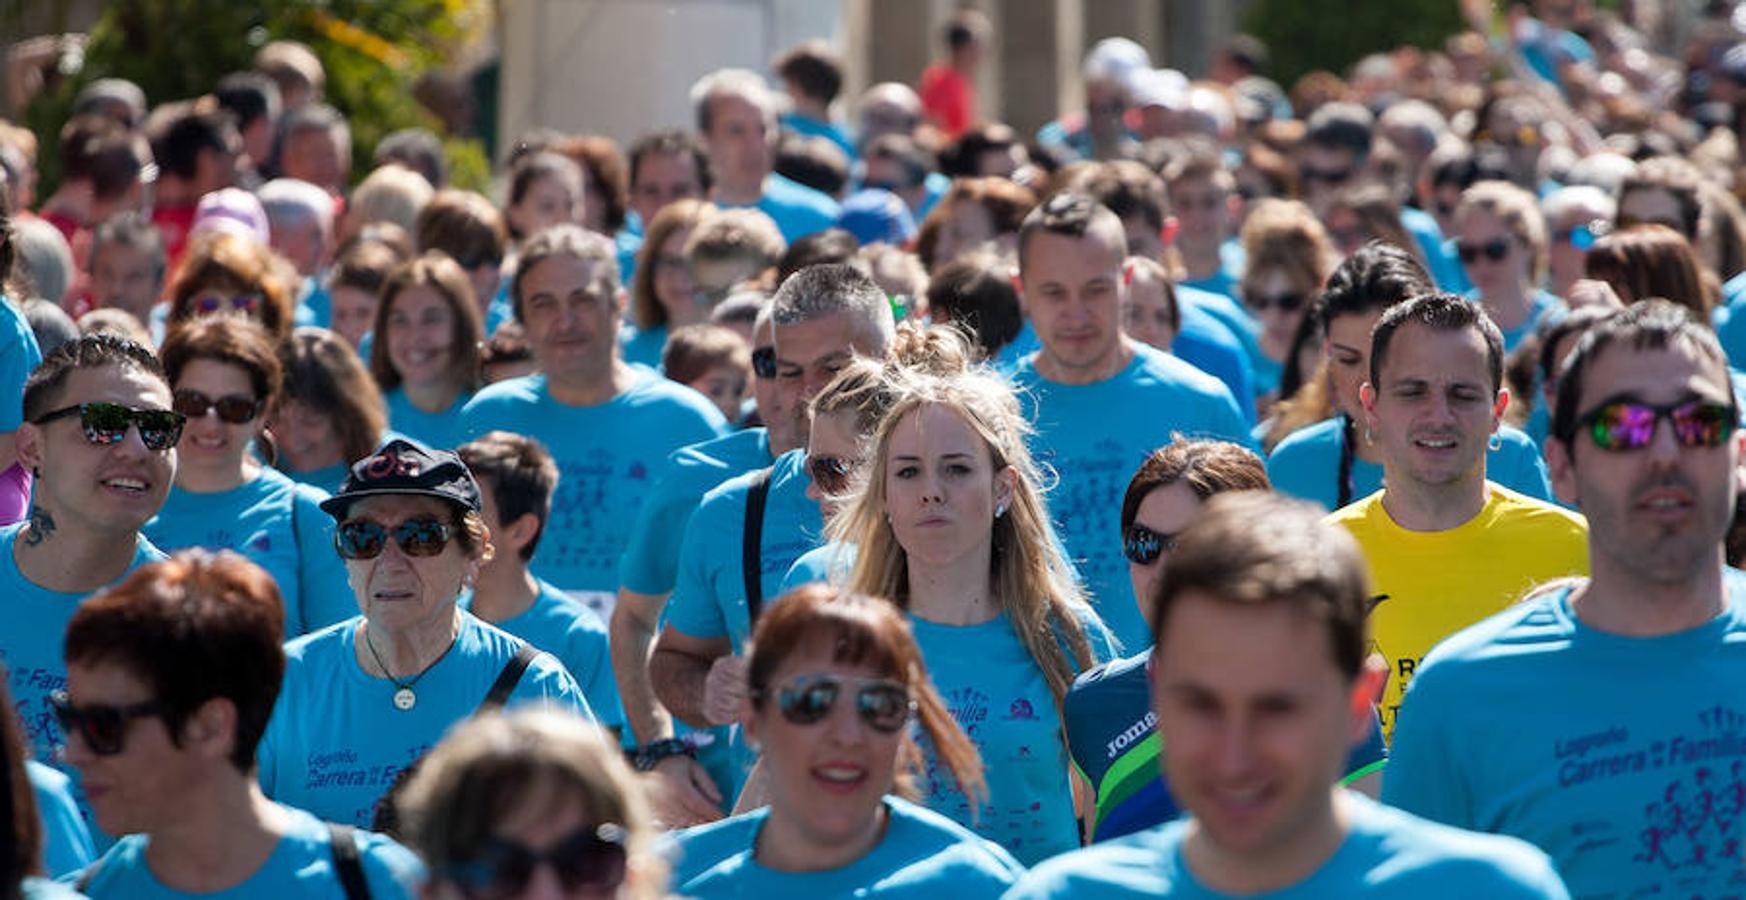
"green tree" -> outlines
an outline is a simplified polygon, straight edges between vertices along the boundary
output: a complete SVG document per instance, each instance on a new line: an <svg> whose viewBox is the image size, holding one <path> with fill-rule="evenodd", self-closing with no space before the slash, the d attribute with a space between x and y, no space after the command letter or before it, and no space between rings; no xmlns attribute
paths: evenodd
<svg viewBox="0 0 1746 900"><path fill-rule="evenodd" d="M1341 73L1364 56L1406 45L1439 49L1447 38L1465 28L1456 0L1253 0L1244 17L1244 30L1263 40L1270 48L1272 77L1287 88L1305 73L1319 69Z"/></svg>
<svg viewBox="0 0 1746 900"><path fill-rule="evenodd" d="M110 0L91 30L82 70L34 102L26 118L42 143L40 158L47 193L56 177L55 138L68 116L74 95L90 81L103 77L124 77L139 84L153 103L207 94L223 75L250 67L255 52L270 40L287 39L307 43L322 62L327 74L325 99L348 117L353 133L354 175L366 174L372 150L381 137L401 127L424 126L441 133L440 123L413 100L412 86L420 74L439 64L476 23L472 19L482 4L449 0ZM489 173L477 141L445 141L458 183L469 188Z"/></svg>

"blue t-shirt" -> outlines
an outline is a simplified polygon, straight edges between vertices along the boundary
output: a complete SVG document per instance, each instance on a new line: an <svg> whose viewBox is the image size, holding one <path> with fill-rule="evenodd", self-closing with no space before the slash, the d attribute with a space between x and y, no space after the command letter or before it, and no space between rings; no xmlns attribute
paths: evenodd
<svg viewBox="0 0 1746 900"><path fill-rule="evenodd" d="M817 582L839 587L846 585L856 557L856 545L836 542L829 542L808 551L795 560L782 580L779 594L784 594L803 585Z"/></svg>
<svg viewBox="0 0 1746 900"><path fill-rule="evenodd" d="M91 833L74 797L71 779L63 773L35 760L26 760L26 769L36 802L38 816L42 826L42 849L44 870L49 877L59 877L86 867L97 856Z"/></svg>
<svg viewBox="0 0 1746 900"><path fill-rule="evenodd" d="M1268 475L1275 492L1318 503L1330 512L1338 507L1340 458L1345 441L1344 416L1338 415L1298 430L1281 440L1267 459ZM1501 425L1497 431L1498 448L1486 450L1486 478L1509 489L1538 500L1551 502L1552 494L1544 458L1531 437L1510 425ZM1347 503L1358 501L1383 488L1383 466L1352 455Z"/></svg>
<svg viewBox="0 0 1746 900"><path fill-rule="evenodd" d="M1351 814L1344 839L1332 856L1302 881L1265 896L1285 900L1321 900L1325 898L1397 898L1401 900L1489 898L1532 900L1566 900L1569 896L1544 853L1521 841L1457 830L1419 819L1352 793L1345 794ZM1211 890L1196 878L1182 852L1189 821L1184 819L1049 860L1025 875L1007 899L1166 897L1208 900L1232 896Z"/></svg>
<svg viewBox="0 0 1746 900"><path fill-rule="evenodd" d="M681 549L678 581L666 609L667 622L678 631L697 638L729 638L736 653L742 652L750 636L751 626L744 579L743 550L746 510L755 472L732 478L708 492L687 525ZM760 579L763 603L779 597L784 575L801 555L821 545L823 524L817 503L805 495L810 481L804 467L806 451L798 448L779 457L772 466L760 539Z"/></svg>
<svg viewBox="0 0 1746 900"><path fill-rule="evenodd" d="M1044 674L1012 626L1005 612L986 623L964 626L944 625L909 616L913 632L937 691L982 758L989 797L973 819L970 801L937 758L926 736L919 740L928 759L927 772L939 773L925 784L924 804L1004 847L1026 866L1079 845L1079 830L1069 780L1069 758L1060 715ZM1089 667L1115 657L1109 633L1088 609L1080 617L1093 652Z"/></svg>
<svg viewBox="0 0 1746 900"><path fill-rule="evenodd" d="M1180 304L1179 309L1181 325L1170 348L1177 357L1223 382L1231 392L1245 423L1254 423L1256 413L1254 404L1255 392L1252 364L1239 339L1224 323L1200 307L1190 304Z"/></svg>
<svg viewBox="0 0 1746 900"><path fill-rule="evenodd" d="M24 735L38 760L56 765L63 738L48 701L49 694L67 687L67 673L63 655L65 630L77 606L88 594L49 591L26 579L19 569L14 554L14 544L25 523L15 523L0 528L0 602L5 608L4 627L0 627L0 663L6 669L10 691L24 728ZM139 537L127 573L145 564L168 558L144 537Z"/></svg>
<svg viewBox="0 0 1746 900"><path fill-rule="evenodd" d="M1185 287L1201 292L1216 294L1233 302L1241 312L1241 284L1246 267L1246 252L1238 238L1229 238L1219 246L1219 268L1207 277L1199 279L1185 279L1177 284L1178 290Z"/></svg>
<svg viewBox="0 0 1746 900"><path fill-rule="evenodd" d="M1009 375L1017 369L1022 362L1041 349L1041 340L1027 318L1022 324L1018 334L995 354L992 364L997 371Z"/></svg>
<svg viewBox="0 0 1746 900"><path fill-rule="evenodd" d="M23 879L19 886L23 900L87 900L86 895L78 892L67 886L43 877L30 876Z"/></svg>
<svg viewBox="0 0 1746 900"><path fill-rule="evenodd" d="M837 123L819 120L793 112L781 114L779 120L780 126L804 137L822 137L828 139L842 151L847 162L852 163L857 159L857 152L845 129Z"/></svg>
<svg viewBox="0 0 1746 900"><path fill-rule="evenodd" d="M553 456L560 473L538 555L530 567L535 575L576 596L606 619L616 595L620 557L628 541L628 524L635 522L663 462L673 450L724 434L729 427L719 410L702 395L642 367L635 367L640 379L612 399L594 406L567 406L552 398L543 373L507 380L482 389L461 412L469 438L498 428L537 438Z"/></svg>
<svg viewBox="0 0 1746 900"><path fill-rule="evenodd" d="M653 489L639 512L620 563L619 574L621 587L636 593L655 596L671 593L676 581L681 542L688 521L705 493L728 478L772 464L767 431L761 427L735 432L674 451L663 464Z"/></svg>
<svg viewBox="0 0 1746 900"><path fill-rule="evenodd" d="M579 684L599 724L611 728L621 728L625 722L608 648L608 636L605 624L597 614L547 582L539 581L538 594L530 607L517 616L490 624L554 656Z"/></svg>
<svg viewBox="0 0 1746 900"><path fill-rule="evenodd" d="M1008 852L939 814L892 796L886 796L889 823L879 843L858 860L838 869L814 872L783 872L760 866L755 857L758 835L770 813L767 807L721 821L675 832L671 837L670 852L675 858L671 883L673 895L695 898L742 898L811 900L830 897L883 898L998 898L1024 871Z"/></svg>
<svg viewBox="0 0 1746 900"><path fill-rule="evenodd" d="M840 213L840 205L828 195L772 172L765 180L763 193L753 207L769 216L777 226L787 244L792 244L798 239L831 227ZM733 208L732 204L718 204L726 208Z"/></svg>
<svg viewBox="0 0 1746 900"><path fill-rule="evenodd" d="M33 332L19 309L4 294L0 294L0 397L8 398L0 406L0 434L16 431L23 422L22 398L24 384L30 373L42 360L42 354ZM2 460L0 470L14 464L15 460Z"/></svg>
<svg viewBox="0 0 1746 900"><path fill-rule="evenodd" d="M1034 357L1022 361L1011 377L1036 431L1030 444L1039 463L1051 467L1059 480L1047 497L1052 517L1101 617L1125 646L1146 646L1151 635L1133 599L1126 561L1121 554L1120 501L1135 470L1151 452L1170 443L1175 435L1219 438L1247 445L1250 437L1230 391L1220 382L1176 358L1138 344L1132 361L1119 374L1090 385L1068 385L1048 381L1036 371Z"/></svg>
<svg viewBox="0 0 1746 900"><path fill-rule="evenodd" d="M389 428L431 448L452 450L469 439L463 427L461 412L473 395L461 393L448 408L436 413L429 413L415 406L407 396L402 386L383 394L387 409Z"/></svg>
<svg viewBox="0 0 1746 900"><path fill-rule="evenodd" d="M1104 841L1150 828L1177 817L1181 812L1160 771L1161 740L1157 731L1147 664L1151 649L1134 656L1116 660L1083 673L1063 700L1065 731L1074 766L1097 793L1093 841ZM1350 751L1342 783L1350 783L1382 768L1388 755L1381 733L1379 717L1373 712L1373 724L1365 741Z"/></svg>
<svg viewBox="0 0 1746 900"><path fill-rule="evenodd" d="M1426 263L1426 268L1439 290L1461 294L1472 286L1460 261L1453 241L1445 239L1435 218L1431 213L1411 206L1403 206L1399 214L1400 223L1413 239Z"/></svg>
<svg viewBox="0 0 1746 900"><path fill-rule="evenodd" d="M355 632L364 620L359 616L286 644L287 665L281 692L259 748L259 778L267 796L331 821L367 828L377 802L401 772L431 749L452 725L474 714L522 641L462 611L458 636L448 651L416 680L417 705L403 712L394 706L395 682L367 675L355 657ZM507 706L548 702L593 717L579 685L555 658L543 653L534 659L511 692Z"/></svg>
<svg viewBox="0 0 1746 900"><path fill-rule="evenodd" d="M298 483L277 470L263 467L257 477L231 490L213 493L195 493L173 486L159 514L142 527L142 533L166 554L192 547L239 552L267 571L280 589L285 611L285 636L287 640L358 614L343 562L333 547L334 520L318 506L329 494L312 486Z"/></svg>
<svg viewBox="0 0 1746 900"><path fill-rule="evenodd" d="M1746 368L1746 311L1746 278L1746 272L1741 272L1728 280L1723 286L1723 303L1717 307L1714 317L1714 321L1718 337L1731 365L1736 368Z"/></svg>
<svg viewBox="0 0 1746 900"><path fill-rule="evenodd" d="M1252 390L1260 394L1259 386L1253 383L1256 379L1255 370L1267 359L1260 345L1261 326L1258 319L1250 314L1234 293L1230 295L1199 289L1187 284L1180 284L1175 287L1179 308L1191 308L1217 319L1241 344L1249 362Z"/></svg>
<svg viewBox="0 0 1746 900"><path fill-rule="evenodd" d="M349 463L342 462L315 470L301 471L283 468L277 471L296 482L314 487L329 493L337 491L341 488L349 472Z"/></svg>
<svg viewBox="0 0 1746 900"><path fill-rule="evenodd" d="M267 860L248 879L230 889L197 894L169 889L153 875L146 856L150 835L136 834L122 838L88 871L69 879L88 877L84 890L92 900L172 900L195 897L217 900L327 900L345 895L334 861L330 833L327 825L303 810L283 807L290 817L288 832L277 842ZM424 867L413 853L386 836L361 830L352 832L371 900L411 900L419 895L419 887L424 878Z"/></svg>
<svg viewBox="0 0 1746 900"><path fill-rule="evenodd" d="M304 276L294 314L294 323L299 326L313 326L323 328L331 328L331 296L318 275Z"/></svg>
<svg viewBox="0 0 1746 900"><path fill-rule="evenodd" d="M1516 328L1502 330L1505 354L1511 352L1524 340L1533 335L1541 328L1557 321L1567 314L1567 307L1561 299L1543 290L1535 289L1530 299L1530 310L1528 316ZM1463 295L1475 302L1482 302L1477 288L1472 288Z"/></svg>
<svg viewBox="0 0 1746 900"><path fill-rule="evenodd" d="M1393 736L1393 757L1384 785L1384 801L1447 824L1520 837L1547 851L1577 897L1739 896L1746 885L1742 811L1746 811L1746 574L1725 569L1727 609L1697 628L1659 637L1633 638L1597 631L1577 619L1566 588L1544 592L1444 640L1415 670Z"/></svg>
<svg viewBox="0 0 1746 900"><path fill-rule="evenodd" d="M628 324L620 331L619 340L622 359L628 363L641 364L658 371L662 369L663 352L669 333L669 327L664 324L645 329L640 329Z"/></svg>

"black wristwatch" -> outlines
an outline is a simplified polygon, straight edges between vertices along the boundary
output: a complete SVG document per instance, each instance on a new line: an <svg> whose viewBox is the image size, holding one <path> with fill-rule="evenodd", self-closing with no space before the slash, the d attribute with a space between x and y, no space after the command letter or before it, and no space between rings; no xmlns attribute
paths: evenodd
<svg viewBox="0 0 1746 900"><path fill-rule="evenodd" d="M655 741L628 751L627 756L631 765L636 771L643 772L651 771L664 759L677 755L695 757L695 748L691 742L683 738L668 738Z"/></svg>

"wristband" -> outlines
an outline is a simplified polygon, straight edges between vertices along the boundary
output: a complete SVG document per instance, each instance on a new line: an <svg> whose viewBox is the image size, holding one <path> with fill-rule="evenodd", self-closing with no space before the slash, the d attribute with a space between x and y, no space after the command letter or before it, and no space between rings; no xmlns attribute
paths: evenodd
<svg viewBox="0 0 1746 900"><path fill-rule="evenodd" d="M691 742L682 738L668 738L649 743L629 751L627 755L632 766L636 771L643 772L652 771L661 761L672 756L683 755L695 758L695 748Z"/></svg>

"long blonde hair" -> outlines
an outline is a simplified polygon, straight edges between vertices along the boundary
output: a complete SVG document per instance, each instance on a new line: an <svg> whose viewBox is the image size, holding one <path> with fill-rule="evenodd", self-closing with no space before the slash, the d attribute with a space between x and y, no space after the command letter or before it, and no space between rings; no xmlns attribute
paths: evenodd
<svg viewBox="0 0 1746 900"><path fill-rule="evenodd" d="M990 593L1043 673L1058 707L1077 673L1094 662L1084 623L1090 609L1055 541L1041 489L1041 475L1025 444L1028 428L1010 386L990 372L976 371L944 376L911 373L900 382L900 395L875 431L863 482L830 527L833 539L857 545L857 555L849 577L849 590L889 598L907 610L910 598L907 555L885 515L887 454L896 427L907 415L929 406L941 406L955 413L985 442L995 473L1010 466L1016 475L1007 512L993 520L989 579Z"/></svg>

